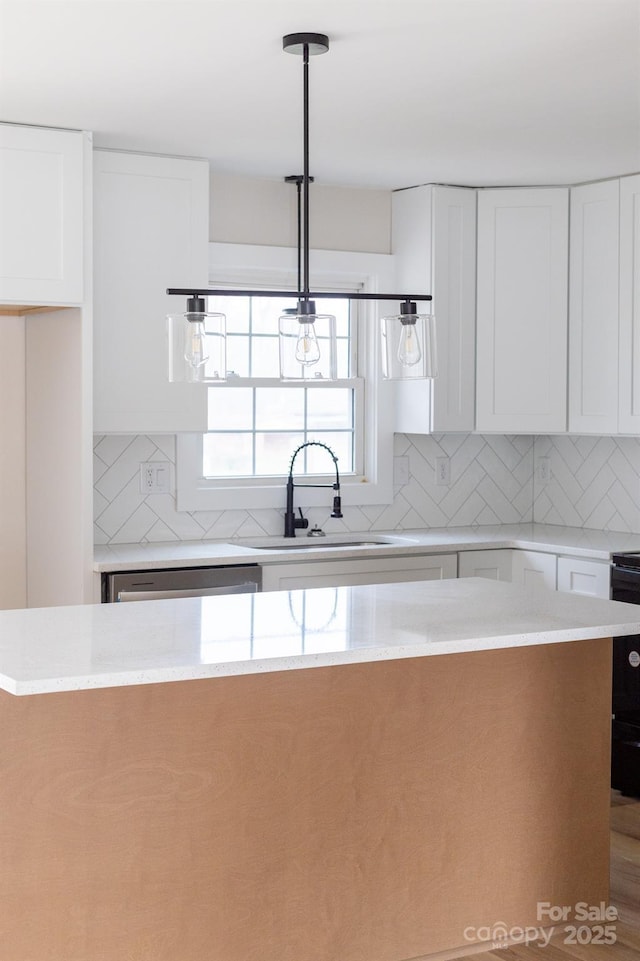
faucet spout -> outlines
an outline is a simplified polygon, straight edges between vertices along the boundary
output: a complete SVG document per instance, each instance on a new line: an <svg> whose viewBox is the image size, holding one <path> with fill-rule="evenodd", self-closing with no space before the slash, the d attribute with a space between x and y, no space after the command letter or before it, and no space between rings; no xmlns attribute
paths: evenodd
<svg viewBox="0 0 640 961"><path fill-rule="evenodd" d="M294 487L329 487L336 492L333 501L332 518L342 518L338 458L329 446L317 441L309 441L299 446L292 455L286 486L286 509L284 519L284 537L296 537L296 529L306 529L308 525L308 519L304 517L300 508L300 518L295 518L294 503ZM293 471L295 459L300 451L309 446L317 446L326 450L332 458L335 468L336 478L334 484L295 484L293 478Z"/></svg>

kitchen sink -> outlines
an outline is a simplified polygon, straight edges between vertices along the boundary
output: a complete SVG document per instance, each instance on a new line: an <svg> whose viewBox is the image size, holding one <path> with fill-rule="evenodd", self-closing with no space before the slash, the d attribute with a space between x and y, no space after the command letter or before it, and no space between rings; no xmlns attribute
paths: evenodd
<svg viewBox="0 0 640 961"><path fill-rule="evenodd" d="M345 548L358 547L389 546L389 542L385 541L350 541L340 542L332 541L326 542L321 538L314 538L308 541L297 540L297 543L289 543L285 545L263 545L258 549L267 550L277 550L275 551L326 548Z"/></svg>
<svg viewBox="0 0 640 961"><path fill-rule="evenodd" d="M266 542L258 540L252 541L237 541L238 545L251 549L267 551L290 551L325 549L339 549L363 547L399 546L414 543L410 538L367 539L363 540L344 539L338 540L331 538L319 537L307 538L300 537L292 540L273 542Z"/></svg>

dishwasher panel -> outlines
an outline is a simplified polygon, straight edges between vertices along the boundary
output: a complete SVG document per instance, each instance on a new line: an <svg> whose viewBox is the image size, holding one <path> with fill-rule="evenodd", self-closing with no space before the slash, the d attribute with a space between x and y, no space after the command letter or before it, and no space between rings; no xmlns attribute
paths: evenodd
<svg viewBox="0 0 640 961"><path fill-rule="evenodd" d="M261 590L262 578L262 569L257 565L187 568L118 572L103 574L102 599L105 603L184 597L209 596L219 594L244 593L253 593Z"/></svg>

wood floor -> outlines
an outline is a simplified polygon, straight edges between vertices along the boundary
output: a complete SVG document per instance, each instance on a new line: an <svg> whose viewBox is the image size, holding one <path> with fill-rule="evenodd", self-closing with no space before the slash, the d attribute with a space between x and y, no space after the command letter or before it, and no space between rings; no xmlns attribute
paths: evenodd
<svg viewBox="0 0 640 961"><path fill-rule="evenodd" d="M518 945L473 955L473 961L571 961L640 961L640 800L624 797L614 791L612 795L611 818L611 904L617 908L619 920L615 924L616 941L613 945L601 944L566 944L564 932L548 945Z"/></svg>

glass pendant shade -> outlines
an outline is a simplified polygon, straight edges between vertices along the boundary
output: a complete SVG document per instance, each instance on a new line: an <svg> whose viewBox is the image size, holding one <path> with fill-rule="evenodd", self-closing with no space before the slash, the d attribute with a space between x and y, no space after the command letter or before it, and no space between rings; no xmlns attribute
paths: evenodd
<svg viewBox="0 0 640 961"><path fill-rule="evenodd" d="M313 301L304 302L300 301L297 310L284 311L279 320L279 337L280 377L284 380L335 380L337 364L336 337L336 321L333 315L315 313L315 305Z"/></svg>
<svg viewBox="0 0 640 961"><path fill-rule="evenodd" d="M226 377L226 318L224 314L206 312L204 308L204 299L200 297L189 298L186 313L168 315L168 346L169 378L171 382L204 383L224 381Z"/></svg>
<svg viewBox="0 0 640 961"><path fill-rule="evenodd" d="M382 318L382 349L383 375L385 379L396 380L408 380L433 378L437 376L437 367L435 325L434 315L417 314L415 303L401 305L401 314Z"/></svg>

